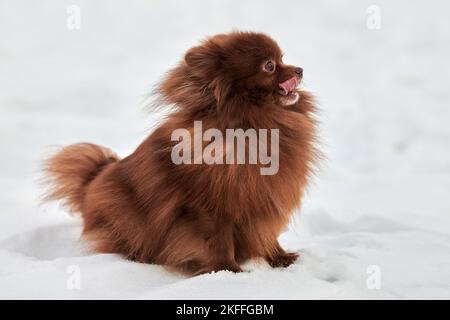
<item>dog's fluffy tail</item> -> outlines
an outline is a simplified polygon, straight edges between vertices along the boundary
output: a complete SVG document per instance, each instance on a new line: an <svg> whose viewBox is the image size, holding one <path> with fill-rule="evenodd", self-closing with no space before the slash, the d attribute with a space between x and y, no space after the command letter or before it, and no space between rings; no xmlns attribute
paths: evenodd
<svg viewBox="0 0 450 320"><path fill-rule="evenodd" d="M111 150L94 144L84 143L80 143L65 147L47 160L44 166L44 181L47 185L47 189L44 195L44 201L57 200L63 200L63 203L73 212L79 212L83 201L87 186L105 167L119 160L119 159Z"/></svg>

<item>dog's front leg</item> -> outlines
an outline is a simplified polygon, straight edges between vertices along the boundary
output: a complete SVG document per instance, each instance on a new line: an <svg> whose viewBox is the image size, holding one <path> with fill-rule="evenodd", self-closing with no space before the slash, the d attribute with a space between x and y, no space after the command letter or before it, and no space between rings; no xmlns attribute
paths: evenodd
<svg viewBox="0 0 450 320"><path fill-rule="evenodd" d="M235 259L235 249L233 235L233 222L224 218L218 218L214 228L208 236L208 246L211 254L210 267L212 271L228 270L234 272L242 272L242 270Z"/></svg>
<svg viewBox="0 0 450 320"><path fill-rule="evenodd" d="M275 249L273 253L268 254L265 258L265 260L269 263L271 267L275 268L280 267L287 267L295 262L299 256L299 254L295 252L286 252L281 246L278 242L279 241L275 240L276 242Z"/></svg>

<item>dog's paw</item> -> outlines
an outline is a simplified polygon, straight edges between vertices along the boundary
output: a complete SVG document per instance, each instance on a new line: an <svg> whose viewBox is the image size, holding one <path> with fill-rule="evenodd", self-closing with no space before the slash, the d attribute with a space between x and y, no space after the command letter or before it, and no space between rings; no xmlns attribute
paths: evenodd
<svg viewBox="0 0 450 320"><path fill-rule="evenodd" d="M292 264L296 261L299 256L299 254L294 252L285 252L277 255L273 257L267 259L267 261L271 267L275 268L286 267L290 266Z"/></svg>
<svg viewBox="0 0 450 320"><path fill-rule="evenodd" d="M238 273L243 272L243 269L236 263L225 263L215 266L213 269L213 271L230 271L234 273Z"/></svg>

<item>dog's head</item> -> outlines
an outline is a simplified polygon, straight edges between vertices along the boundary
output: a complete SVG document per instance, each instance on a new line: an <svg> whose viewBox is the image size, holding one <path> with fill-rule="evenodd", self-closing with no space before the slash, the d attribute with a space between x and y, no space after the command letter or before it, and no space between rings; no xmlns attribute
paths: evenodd
<svg viewBox="0 0 450 320"><path fill-rule="evenodd" d="M276 42L265 34L249 32L235 32L227 34L221 34L208 38L199 45L190 49L186 54L180 65L171 72L161 86L160 91L168 102L181 105L190 103L191 99L208 103L214 102L219 107L231 99L236 99L244 103L251 103L257 105L269 102L285 106L294 104L298 101L299 95L296 89L302 78L303 74L302 68L284 64L281 51Z"/></svg>

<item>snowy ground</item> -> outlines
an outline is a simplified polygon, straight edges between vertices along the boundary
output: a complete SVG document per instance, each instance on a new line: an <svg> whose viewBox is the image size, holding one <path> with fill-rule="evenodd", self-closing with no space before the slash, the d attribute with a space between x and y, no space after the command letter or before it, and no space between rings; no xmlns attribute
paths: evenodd
<svg viewBox="0 0 450 320"><path fill-rule="evenodd" d="M450 92L448 86L450 71L450 36L449 3L445 1L279 1L269 4L259 1L128 1L123 6L111 1L47 1L1 0L0 8L0 298L142 298L146 299L201 298L273 298L277 299L320 298L450 298ZM139 106L144 96L166 69L175 64L184 51L205 35L230 30L234 28L264 31L276 38L286 53L285 60L304 67L307 87L318 96L322 110L321 136L328 159L305 200L303 208L281 240L286 247L302 252L300 261L285 270L273 270L263 263L252 262L245 266L248 273L236 274L222 272L189 278L170 273L158 266L128 262L115 255L87 254L79 240L80 222L56 206L38 206L40 162L50 150L49 146L91 141L108 146L125 156L152 130L156 117L144 115ZM82 8L81 31L69 31L66 27L66 7L75 3ZM381 30L368 30L366 9L371 3L381 7ZM72 265L80 271L81 289L69 289ZM369 285L379 271L381 288L375 289Z"/></svg>

